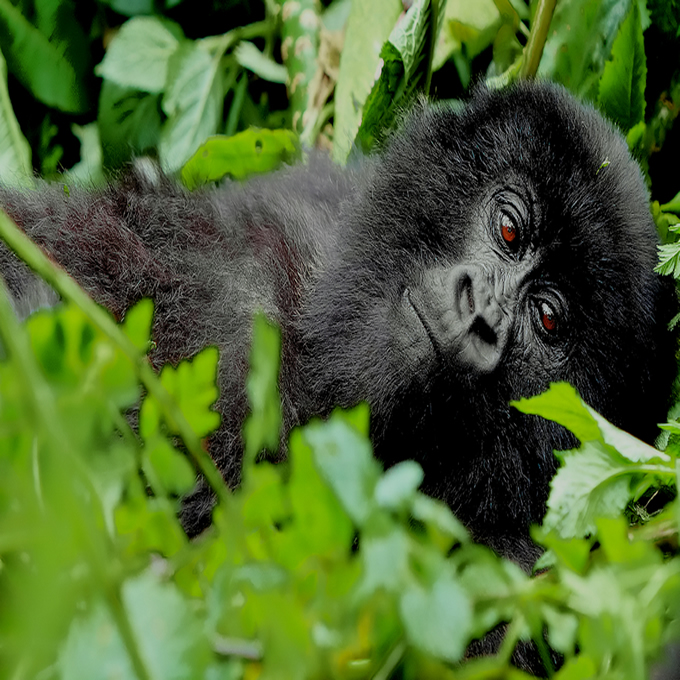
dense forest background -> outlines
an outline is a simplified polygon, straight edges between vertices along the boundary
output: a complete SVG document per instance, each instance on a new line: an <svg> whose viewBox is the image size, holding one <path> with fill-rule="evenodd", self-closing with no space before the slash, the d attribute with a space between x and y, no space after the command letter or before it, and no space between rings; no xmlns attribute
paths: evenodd
<svg viewBox="0 0 680 680"><path fill-rule="evenodd" d="M285 465L255 459L278 439L278 334L264 319L256 319L242 488L227 490L200 441L216 427L215 349L155 375L146 361L153 305L144 300L118 325L0 215L0 236L58 290L66 304L17 324L5 293L0 302L0 678L78 679L433 678L523 678L509 663L517 642L533 640L550 675L561 680L593 678L644 680L680 638L680 587L677 404L655 450L618 430L589 410L566 384L517 406L567 425L584 445L562 453L546 517L533 536L547 549L534 578L473 542L447 508L417 491L423 471L409 460L384 472L371 455L367 409L360 406L295 431ZM322 4L309 0L0 0L0 182L28 186L36 175L61 183L66 197L73 184L100 185L124 172L134 157L149 156L191 189L226 176L239 180L303 158L312 146L325 150L339 163L375 149L416 96L423 93L456 106L478 82L499 88L521 78L539 77L561 83L617 123L646 174L661 242L659 271L679 277L680 145L680 4L675 0L447 0L336 0ZM213 527L196 541L188 541L176 518L179 499L193 484L198 468L219 499ZM502 622L508 627L496 656L466 660L466 646ZM144 394L136 433L123 415ZM564 659L558 670L551 649Z"/></svg>

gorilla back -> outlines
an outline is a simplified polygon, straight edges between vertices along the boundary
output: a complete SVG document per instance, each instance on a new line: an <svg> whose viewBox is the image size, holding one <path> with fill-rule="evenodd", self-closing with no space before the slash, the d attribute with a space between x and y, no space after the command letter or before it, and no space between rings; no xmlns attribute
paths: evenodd
<svg viewBox="0 0 680 680"><path fill-rule="evenodd" d="M552 381L569 380L588 402L616 424L651 442L663 418L674 370L674 340L666 329L676 306L673 283L654 274L657 240L643 180L620 135L594 112L554 86L525 84L500 92L479 89L462 111L420 104L378 154L344 170L315 155L305 164L242 184L232 183L190 194L149 166L140 166L121 182L92 193L42 184L36 191L0 190L0 202L23 229L119 318L140 297L151 296L156 302L154 365L174 362L214 343L220 347L221 428L210 442L211 453L230 484L238 483L246 402L244 385L253 311L260 307L281 326L283 338L281 385L286 430L316 414L367 399L372 408L372 435L377 455L388 464L410 457L425 468L425 490L445 500L480 540L529 567L536 553L528 537L528 525L541 519L554 466L553 450L573 445L573 437L557 425L513 410L508 401L542 392ZM40 284L4 249L0 261L19 311L27 312L41 296ZM194 534L209 522L209 495L202 489L185 503L184 524Z"/></svg>

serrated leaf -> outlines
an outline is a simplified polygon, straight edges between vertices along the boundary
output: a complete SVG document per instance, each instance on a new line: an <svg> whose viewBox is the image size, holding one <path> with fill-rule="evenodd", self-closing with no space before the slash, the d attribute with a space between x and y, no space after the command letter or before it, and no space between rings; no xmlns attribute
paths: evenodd
<svg viewBox="0 0 680 680"><path fill-rule="evenodd" d="M633 2L630 11L621 25L612 47L611 56L605 65L599 84L598 105L601 111L617 124L625 133L635 125L644 120L645 107L646 63L642 26L637 2Z"/></svg>
<svg viewBox="0 0 680 680"><path fill-rule="evenodd" d="M630 472L627 463L620 459L613 450L598 442L587 442L577 451L562 452L561 456L564 462L551 482L551 491L548 501L548 511L543 522L543 527L547 530L554 530L563 538L579 538L594 533L596 529L596 518L601 517L617 517L625 508L630 497Z"/></svg>
<svg viewBox="0 0 680 680"><path fill-rule="evenodd" d="M195 433L200 437L208 435L219 426L220 418L219 414L210 408L217 398L216 377L219 353L216 347L211 346L204 349L191 360L184 360L175 367L168 364L163 367L160 374L160 380L167 392L172 396ZM140 412L140 434L145 438L151 437L159 430L161 422L165 419L162 409L153 395L147 395L142 404ZM171 429L172 434L178 434Z"/></svg>
<svg viewBox="0 0 680 680"><path fill-rule="evenodd" d="M154 94L160 94L166 87L169 60L178 49L183 36L181 28L173 22L155 17L137 17L125 22L112 41L102 61L95 69L96 74L124 88L130 88Z"/></svg>
<svg viewBox="0 0 680 680"><path fill-rule="evenodd" d="M181 176L183 183L192 190L210 181L216 181L228 175L239 181L253 174L270 172L282 163L291 161L298 156L297 137L291 130L272 130L251 128L232 136L215 136L208 139L187 162L182 169Z"/></svg>
<svg viewBox="0 0 680 680"><path fill-rule="evenodd" d="M213 54L201 43L185 43L171 57L168 70L168 86L162 101L163 109L168 118L163 128L159 148L161 163L165 171L171 172L180 168L206 138L216 133L221 120L225 93L221 65L221 53Z"/></svg>
<svg viewBox="0 0 680 680"><path fill-rule="evenodd" d="M414 583L404 591L400 599L400 611L403 624L410 642L423 651L436 657L452 662L458 661L463 654L471 632L472 616L472 607L464 591L448 570L443 570L428 590Z"/></svg>

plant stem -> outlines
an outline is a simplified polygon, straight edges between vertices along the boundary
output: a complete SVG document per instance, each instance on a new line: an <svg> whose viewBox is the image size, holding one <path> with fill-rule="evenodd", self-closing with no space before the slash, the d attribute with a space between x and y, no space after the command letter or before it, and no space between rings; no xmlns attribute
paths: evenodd
<svg viewBox="0 0 680 680"><path fill-rule="evenodd" d="M528 41L524 51L519 77L522 79L531 79L536 76L546 40L555 7L556 0L539 0L534 16Z"/></svg>
<svg viewBox="0 0 680 680"><path fill-rule="evenodd" d="M181 436L194 463L206 479L221 503L228 503L231 496L220 473L182 413L179 407L165 389L146 358L118 326L107 311L95 303L75 281L63 270L49 260L46 255L0 210L0 238L35 272L56 290L64 299L73 303L83 310L91 322L118 345L131 362L140 381L149 393L158 401L171 428ZM61 426L52 420L48 424L52 428Z"/></svg>

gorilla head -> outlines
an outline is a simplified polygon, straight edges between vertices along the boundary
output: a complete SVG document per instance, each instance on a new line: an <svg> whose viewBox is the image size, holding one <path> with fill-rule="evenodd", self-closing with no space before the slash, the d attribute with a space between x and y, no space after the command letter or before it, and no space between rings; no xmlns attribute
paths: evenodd
<svg viewBox="0 0 680 680"><path fill-rule="evenodd" d="M313 154L308 163L242 184L231 183L191 195L156 171L135 171L125 180L95 193L45 185L30 193L0 188L0 202L23 228L78 279L95 298L119 316L140 297L151 296L156 303L154 364L177 360L213 343L221 348L219 409L224 422L209 444L212 455L230 482L237 482L242 450L241 427L247 408L244 388L252 315L260 307L281 325L283 334L281 384L286 430L316 414L367 399L372 409L372 434L377 454L387 463L413 457L425 467L425 489L447 501L478 538L527 566L535 554L527 535L529 523L541 520L554 468L553 449L571 446L574 438L558 425L514 411L508 401L541 393L553 380L573 383L584 399L618 425L647 440L653 440L675 372L673 338L666 329L676 305L673 283L654 274L657 240L643 180L620 135L594 112L554 86L524 84L502 91L478 90L466 106L457 110L420 104L378 154L344 170ZM20 310L41 298L28 272L0 249L0 264ZM204 489L185 502L184 523L193 534L210 520L208 494Z"/></svg>
<svg viewBox="0 0 680 680"><path fill-rule="evenodd" d="M664 416L673 369L674 342L666 329L676 302L672 283L654 274L657 240L642 176L620 135L591 109L578 104L561 89L526 84L504 92L479 91L462 111L422 107L413 112L343 209L341 243L312 293L301 323L308 350L309 386L319 401L350 403L365 397L372 405L375 450L386 462L414 456L426 467L425 488L446 500L477 535L502 548L503 539L542 517L548 482L555 468L552 450L574 444L561 427L509 408L508 401L542 392L555 380L572 382L586 401L616 424L649 441Z"/></svg>

